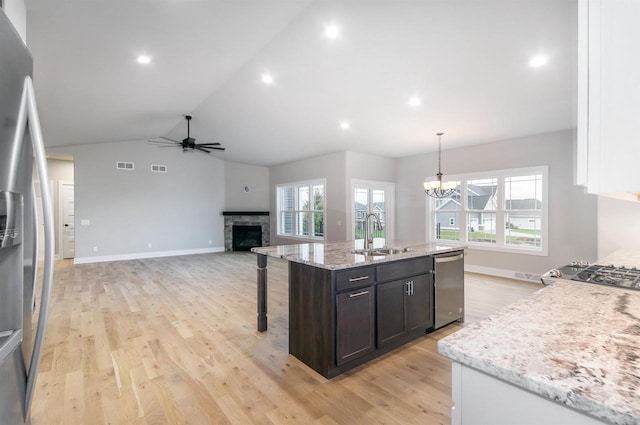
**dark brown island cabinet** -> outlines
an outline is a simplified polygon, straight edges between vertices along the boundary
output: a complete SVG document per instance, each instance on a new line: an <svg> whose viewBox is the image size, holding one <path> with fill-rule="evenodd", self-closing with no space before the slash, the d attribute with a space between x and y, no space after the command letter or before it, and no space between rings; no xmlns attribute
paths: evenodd
<svg viewBox="0 0 640 425"><path fill-rule="evenodd" d="M289 352L325 377L331 378L428 333L434 329L434 256L419 257L339 270L331 270L291 261L289 263L290 317Z"/></svg>

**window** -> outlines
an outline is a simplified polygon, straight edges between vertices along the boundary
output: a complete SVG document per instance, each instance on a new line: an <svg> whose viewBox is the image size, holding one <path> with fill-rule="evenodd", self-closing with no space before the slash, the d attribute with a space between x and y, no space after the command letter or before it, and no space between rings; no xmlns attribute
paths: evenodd
<svg viewBox="0 0 640 425"><path fill-rule="evenodd" d="M277 187L277 204L278 224L277 222L278 235L317 239L324 239L324 206L325 200L324 181L314 181L312 182L307 182L283 185Z"/></svg>
<svg viewBox="0 0 640 425"><path fill-rule="evenodd" d="M453 240L467 243L471 248L528 253L539 255L547 255L546 223L547 166L450 176L449 180L458 181L455 191L448 197L440 199L428 199L430 211L430 239L437 241ZM458 223L465 223L462 227Z"/></svg>
<svg viewBox="0 0 640 425"><path fill-rule="evenodd" d="M351 226L348 230L348 239L364 239L366 234L366 216L370 213L377 213L384 230L379 230L372 225L374 238L393 238L392 218L394 191L394 184L392 183L358 180L353 179L352 182L352 203L353 207L352 211Z"/></svg>

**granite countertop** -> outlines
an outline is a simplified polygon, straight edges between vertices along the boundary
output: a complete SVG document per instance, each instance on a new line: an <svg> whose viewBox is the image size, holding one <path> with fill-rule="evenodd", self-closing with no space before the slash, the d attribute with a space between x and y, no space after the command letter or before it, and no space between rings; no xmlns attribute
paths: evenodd
<svg viewBox="0 0 640 425"><path fill-rule="evenodd" d="M378 255L374 256L350 253L356 249L362 249L364 241L360 240L332 243L311 243L273 246L267 247L255 247L250 250L255 253L280 258L331 270L345 269L369 264L386 262L423 256L458 251L465 248L465 245L457 244L448 245L436 244L428 244L410 241L388 240L378 238L374 240L373 248L380 248L384 247L401 249L408 248L409 251L390 255Z"/></svg>
<svg viewBox="0 0 640 425"><path fill-rule="evenodd" d="M473 323L438 342L439 352L455 361L506 381L544 397L615 424L640 424L640 291L570 281L560 280L515 303L484 320ZM605 258L598 263L624 265L631 267L640 265L640 252L626 250Z"/></svg>

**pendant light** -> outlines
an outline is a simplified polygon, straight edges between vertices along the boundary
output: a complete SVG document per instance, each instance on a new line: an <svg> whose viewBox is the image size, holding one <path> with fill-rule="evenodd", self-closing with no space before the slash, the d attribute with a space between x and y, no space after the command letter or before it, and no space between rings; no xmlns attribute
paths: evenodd
<svg viewBox="0 0 640 425"><path fill-rule="evenodd" d="M448 197L453 194L457 186L457 182L444 182L444 184L442 180L441 165L441 138L444 133L440 132L435 134L439 137L438 162L438 172L436 175L437 180L431 181L425 181L423 185L425 194L426 194L434 198L443 198Z"/></svg>

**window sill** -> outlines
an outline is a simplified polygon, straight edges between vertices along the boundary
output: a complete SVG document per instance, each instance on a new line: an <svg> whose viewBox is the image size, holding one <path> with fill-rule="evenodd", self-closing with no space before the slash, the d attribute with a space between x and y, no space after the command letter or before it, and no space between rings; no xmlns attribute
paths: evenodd
<svg viewBox="0 0 640 425"><path fill-rule="evenodd" d="M471 242L447 240L436 240L430 242L442 245L458 245L462 243L466 245L468 249L483 251L488 251L515 254L538 256L548 256L548 249L544 247L542 249L526 248L514 248L503 246L492 246L484 244L480 244Z"/></svg>

